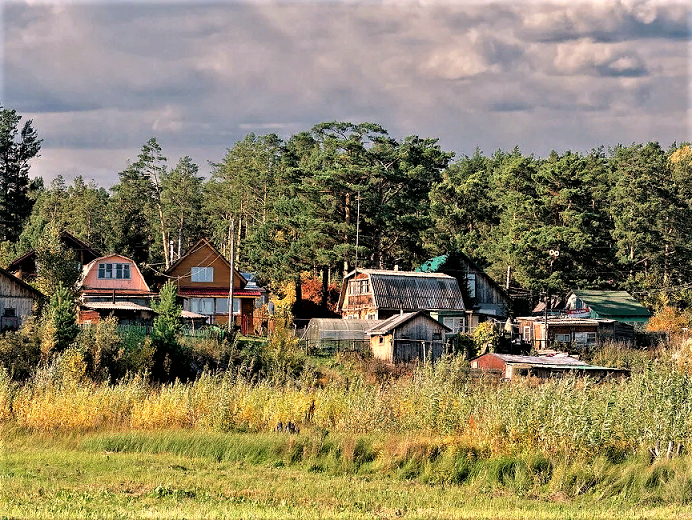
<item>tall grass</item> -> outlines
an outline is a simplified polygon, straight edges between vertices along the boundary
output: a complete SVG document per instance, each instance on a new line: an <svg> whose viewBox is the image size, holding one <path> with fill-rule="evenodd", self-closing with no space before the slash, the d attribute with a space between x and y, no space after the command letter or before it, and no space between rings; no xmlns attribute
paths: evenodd
<svg viewBox="0 0 692 520"><path fill-rule="evenodd" d="M204 374L192 383L151 386L143 376L125 379L116 384L92 383L80 376L77 362L39 370L33 379L21 386L11 381L6 372L0 370L0 421L39 431L67 430L84 431L121 429L150 430L189 428L223 432L234 431L269 432L279 424L291 421L307 428L345 434L410 434L453 439L454 444L472 447L480 452L496 455L536 452L572 457L603 455L615 460L659 445L664 453L668 444L688 444L692 436L692 375L666 364L654 364L622 381L596 384L586 379L566 378L539 384L531 380L507 383L497 383L469 378L461 362L452 359L418 367L412 377L371 385L358 378L345 384L314 387L307 381L290 384L254 383L228 372L222 375Z"/></svg>

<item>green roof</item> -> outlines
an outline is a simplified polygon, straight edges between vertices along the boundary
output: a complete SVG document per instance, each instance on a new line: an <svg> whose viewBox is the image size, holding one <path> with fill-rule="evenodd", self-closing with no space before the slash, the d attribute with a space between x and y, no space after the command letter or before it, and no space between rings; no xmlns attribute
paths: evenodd
<svg viewBox="0 0 692 520"><path fill-rule="evenodd" d="M442 266L446 263L448 259L448 255L442 255L433 258L425 262L419 267L415 269L415 272L433 273L438 272Z"/></svg>
<svg viewBox="0 0 692 520"><path fill-rule="evenodd" d="M639 303L625 291L595 290L574 290L574 294L588 306L593 311L603 318L612 317L650 317L650 313Z"/></svg>

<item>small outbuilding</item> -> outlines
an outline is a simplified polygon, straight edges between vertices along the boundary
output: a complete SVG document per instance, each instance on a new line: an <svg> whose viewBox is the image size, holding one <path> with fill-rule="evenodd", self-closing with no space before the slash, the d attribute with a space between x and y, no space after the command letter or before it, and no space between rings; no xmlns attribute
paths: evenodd
<svg viewBox="0 0 692 520"><path fill-rule="evenodd" d="M16 330L21 326L25 318L32 315L34 302L44 298L43 294L4 269L0 268L0 332L7 330Z"/></svg>
<svg viewBox="0 0 692 520"><path fill-rule="evenodd" d="M603 379L609 377L629 376L629 370L591 365L577 358L563 354L558 354L550 356L527 356L493 353L487 353L471 360L471 368L498 373L505 379L509 380L523 376L532 376L542 379L546 379L571 373Z"/></svg>
<svg viewBox="0 0 692 520"><path fill-rule="evenodd" d="M417 359L433 361L441 357L445 350L445 334L453 332L450 328L440 323L424 311L418 311L391 316L366 332L370 337L370 343L374 357L391 363L400 362L406 362Z"/></svg>
<svg viewBox="0 0 692 520"><path fill-rule="evenodd" d="M312 318L303 334L302 339L308 347L315 348L328 353L346 350L362 350L370 347L370 338L365 332L383 322L376 320L369 320Z"/></svg>

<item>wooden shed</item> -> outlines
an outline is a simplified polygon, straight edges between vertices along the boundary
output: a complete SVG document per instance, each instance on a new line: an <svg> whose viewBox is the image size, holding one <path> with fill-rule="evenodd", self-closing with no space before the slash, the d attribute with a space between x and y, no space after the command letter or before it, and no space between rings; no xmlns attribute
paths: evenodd
<svg viewBox="0 0 692 520"><path fill-rule="evenodd" d="M23 322L25 318L32 315L34 302L43 298L43 294L7 271L0 267L0 331L8 330L15 330L19 328Z"/></svg>
<svg viewBox="0 0 692 520"><path fill-rule="evenodd" d="M417 359L426 360L437 360L445 351L445 333L450 333L451 329L432 318L424 311L399 314L383 321L367 331L374 357L391 363L398 362L406 362Z"/></svg>

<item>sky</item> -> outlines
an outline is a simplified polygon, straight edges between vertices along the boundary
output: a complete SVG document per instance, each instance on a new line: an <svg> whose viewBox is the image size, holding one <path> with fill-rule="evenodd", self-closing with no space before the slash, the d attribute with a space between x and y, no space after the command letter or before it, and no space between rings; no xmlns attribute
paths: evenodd
<svg viewBox="0 0 692 520"><path fill-rule="evenodd" d="M470 155L478 147L486 154L519 146L522 152L545 156L552 150L589 152L593 147L656 141L665 146L690 139L692 132L691 93L692 9L687 2L622 0L577 2L554 1L320 1L112 2L31 1L2 3L0 103L32 121L43 141L42 155L31 163L31 176L42 176L47 183L60 174L70 183L77 175L107 187L118 182L118 175L150 137L157 137L171 166L188 154L206 176L230 147L250 132L288 137L327 120L380 123L396 139L411 135L439 138L442 149Z"/></svg>

